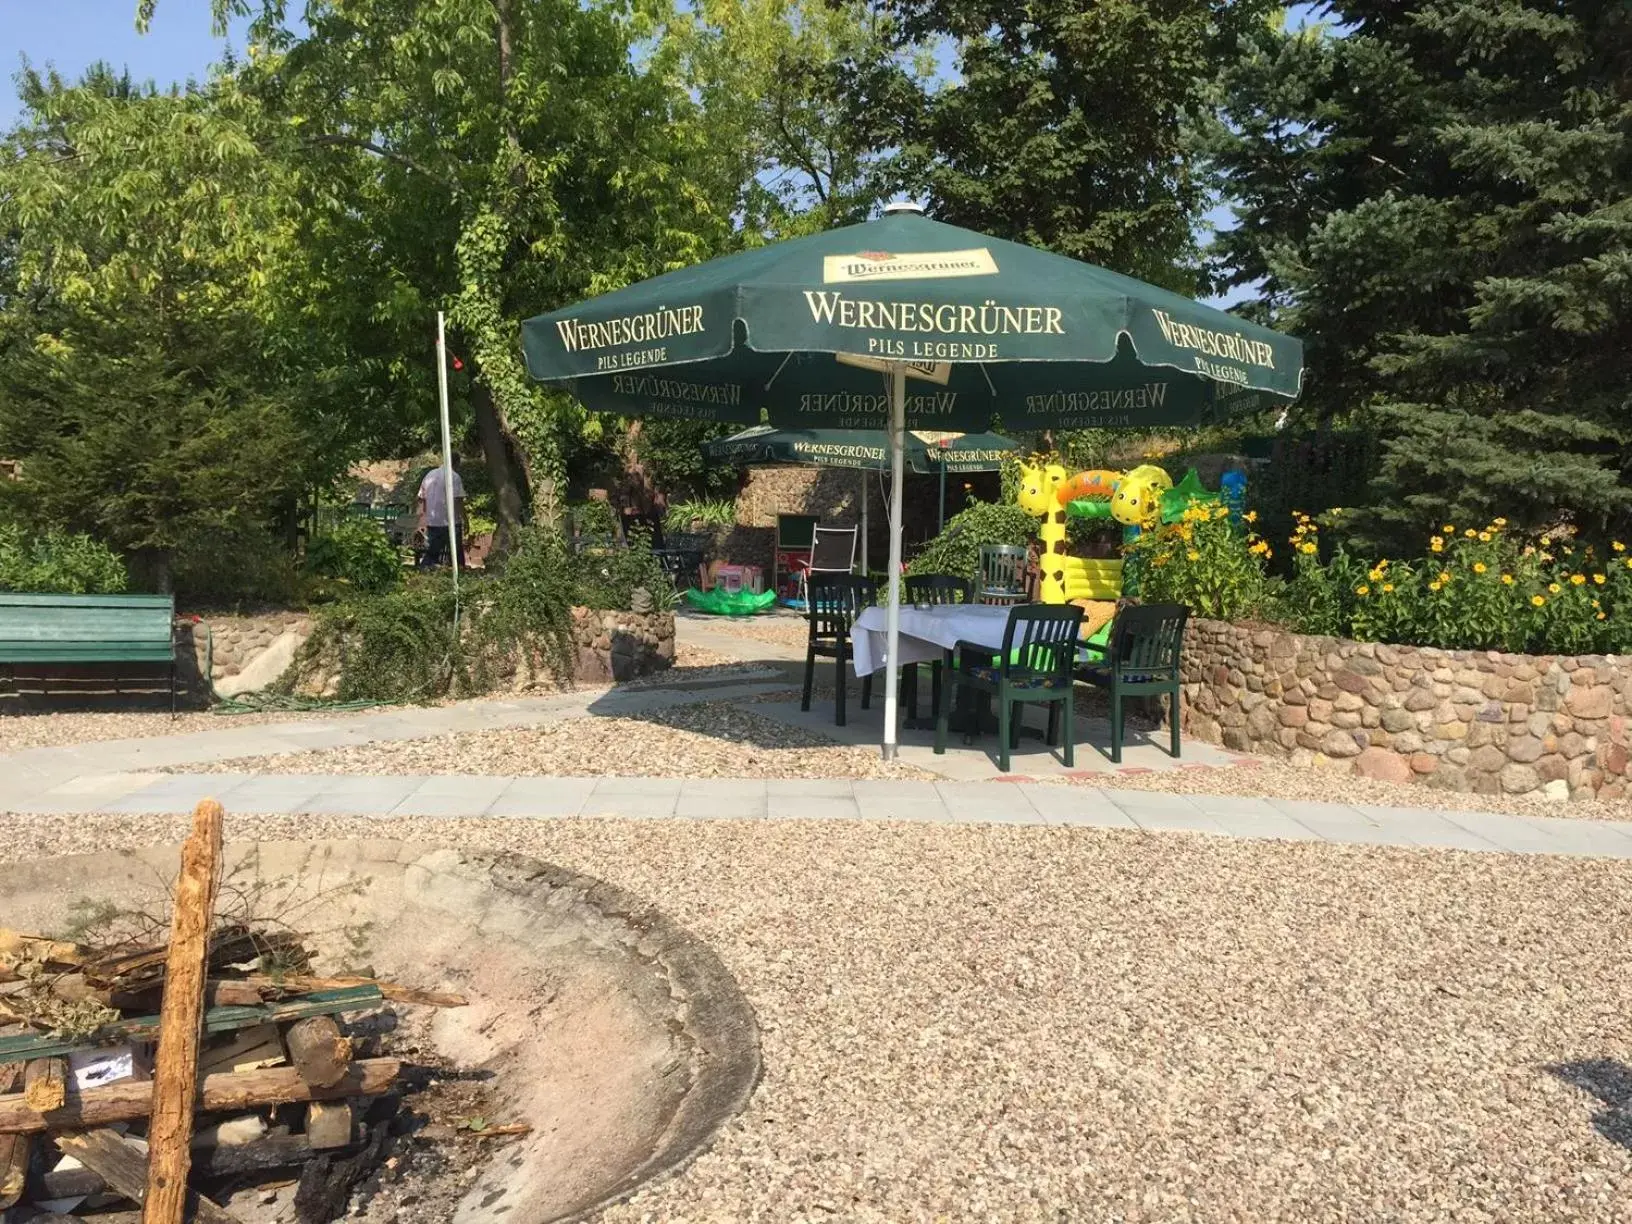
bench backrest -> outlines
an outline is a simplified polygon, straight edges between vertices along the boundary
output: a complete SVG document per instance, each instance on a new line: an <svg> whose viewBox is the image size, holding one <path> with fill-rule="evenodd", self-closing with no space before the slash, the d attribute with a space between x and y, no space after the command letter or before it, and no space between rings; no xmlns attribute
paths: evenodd
<svg viewBox="0 0 1632 1224"><path fill-rule="evenodd" d="M148 662L169 664L173 659L174 597L165 595L90 595L0 593L0 663Z"/></svg>

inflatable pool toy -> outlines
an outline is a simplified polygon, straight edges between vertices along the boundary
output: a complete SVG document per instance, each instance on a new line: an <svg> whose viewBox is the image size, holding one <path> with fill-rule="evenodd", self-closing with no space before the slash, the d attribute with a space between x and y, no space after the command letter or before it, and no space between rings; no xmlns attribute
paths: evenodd
<svg viewBox="0 0 1632 1224"><path fill-rule="evenodd" d="M1068 479L1064 468L1057 464L1025 464L1019 468L1020 484L1017 501L1021 509L1043 519L1038 535L1040 571L1039 600L1048 604L1062 604L1067 601L1066 572L1071 559L1066 552L1066 513L1058 497L1058 492Z"/></svg>
<svg viewBox="0 0 1632 1224"><path fill-rule="evenodd" d="M685 598L698 611L712 615L741 616L754 615L771 607L776 602L776 594L774 590L757 593L743 590L732 592L717 588L706 592L695 588L685 590Z"/></svg>
<svg viewBox="0 0 1632 1224"><path fill-rule="evenodd" d="M1210 505L1222 503L1222 495L1206 490L1194 469L1189 469L1179 483L1160 493L1160 519L1165 524L1181 521L1185 510L1194 505Z"/></svg>
<svg viewBox="0 0 1632 1224"><path fill-rule="evenodd" d="M1056 495L1062 506L1081 499L1109 502L1115 492L1116 486L1121 477L1121 472L1101 469L1091 469L1080 472L1066 480L1060 487Z"/></svg>
<svg viewBox="0 0 1632 1224"><path fill-rule="evenodd" d="M1113 518L1126 526L1143 527L1155 522L1160 514L1162 494L1172 487L1172 480L1161 467L1146 464L1132 469L1118 483L1111 502Z"/></svg>

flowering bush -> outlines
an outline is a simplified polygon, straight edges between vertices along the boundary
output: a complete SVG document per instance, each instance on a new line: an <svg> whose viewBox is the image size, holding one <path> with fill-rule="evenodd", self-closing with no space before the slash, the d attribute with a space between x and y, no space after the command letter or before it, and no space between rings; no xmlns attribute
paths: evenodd
<svg viewBox="0 0 1632 1224"><path fill-rule="evenodd" d="M1258 615L1263 609L1269 587L1263 563L1272 555L1270 546L1254 534L1244 533L1231 522L1227 507L1196 503L1185 510L1180 521L1143 531L1127 549L1127 565L1137 577L1138 595L1143 601L1186 604L1197 615L1220 619L1234 619Z"/></svg>
<svg viewBox="0 0 1632 1224"><path fill-rule="evenodd" d="M1632 557L1620 541L1603 550L1544 537L1532 545L1510 534L1503 518L1477 529L1448 523L1428 540L1427 555L1418 561L1379 560L1368 564L1338 545L1321 561L1320 528L1309 515L1297 514L1291 542L1294 550L1293 572L1282 601L1286 616L1300 631L1454 649L1490 649L1534 653L1618 653L1632 650Z"/></svg>

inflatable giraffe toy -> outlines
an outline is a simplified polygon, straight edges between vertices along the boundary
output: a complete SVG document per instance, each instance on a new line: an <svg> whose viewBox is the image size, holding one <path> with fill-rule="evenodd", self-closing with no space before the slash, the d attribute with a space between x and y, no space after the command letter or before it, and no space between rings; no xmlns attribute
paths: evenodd
<svg viewBox="0 0 1632 1224"><path fill-rule="evenodd" d="M1066 513L1056 494L1069 477L1061 465L1036 463L1020 466L1020 487L1017 499L1018 505L1028 513L1041 516L1043 521L1039 533L1039 601L1050 604L1067 603L1067 573L1075 559L1066 554Z"/></svg>

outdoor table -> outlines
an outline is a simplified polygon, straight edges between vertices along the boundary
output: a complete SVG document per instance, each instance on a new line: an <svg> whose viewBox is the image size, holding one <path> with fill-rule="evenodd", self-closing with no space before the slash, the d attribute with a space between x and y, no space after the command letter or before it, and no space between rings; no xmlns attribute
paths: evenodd
<svg viewBox="0 0 1632 1224"><path fill-rule="evenodd" d="M951 651L961 640L999 653L1011 610L1005 606L970 604L922 606L903 605L900 610L899 665L950 660ZM852 664L856 675L863 676L883 669L890 661L885 658L887 609L881 605L865 609L854 623L852 631Z"/></svg>

